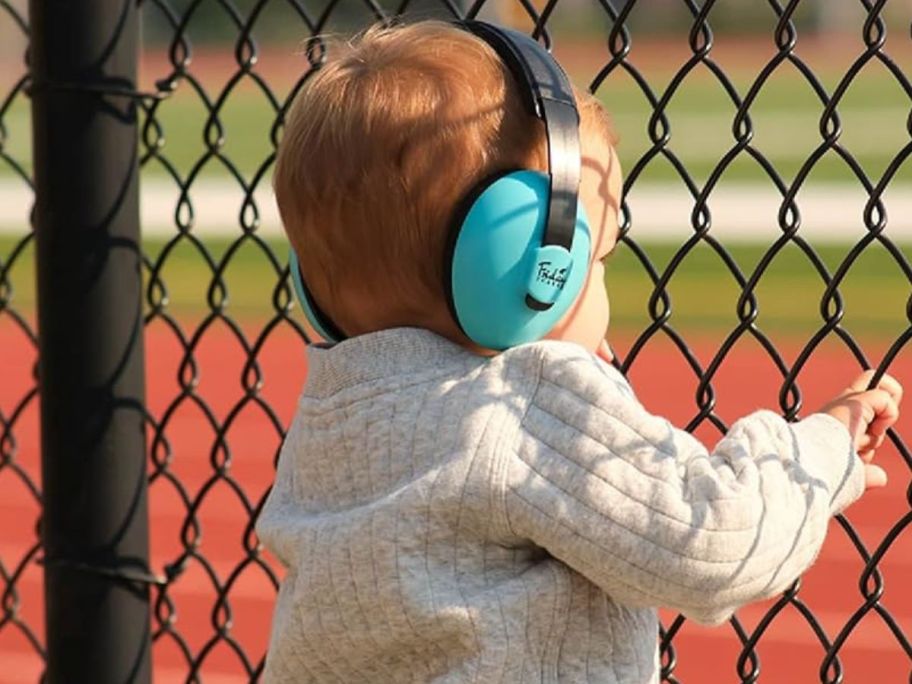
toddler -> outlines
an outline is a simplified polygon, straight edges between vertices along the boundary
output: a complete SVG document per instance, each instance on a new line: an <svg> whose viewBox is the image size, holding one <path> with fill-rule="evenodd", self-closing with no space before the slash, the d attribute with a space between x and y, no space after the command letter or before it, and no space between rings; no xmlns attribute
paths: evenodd
<svg viewBox="0 0 912 684"><path fill-rule="evenodd" d="M548 55L492 27L425 23L370 30L344 46L303 86L288 116L273 179L282 219L297 258L305 308L320 335L336 342L308 347L308 377L280 457L276 481L256 527L263 541L288 569L278 596L265 670L266 682L578 682L640 684L659 682L657 607L668 607L702 623L719 624L741 605L781 592L813 562L831 517L887 478L870 460L897 417L902 388L888 375L871 391L867 373L820 411L792 425L768 410L738 420L713 451L643 407L611 361L605 338L609 315L602 262L616 244L621 175L609 119L592 96L571 88ZM503 226L532 215L529 229Z"/></svg>

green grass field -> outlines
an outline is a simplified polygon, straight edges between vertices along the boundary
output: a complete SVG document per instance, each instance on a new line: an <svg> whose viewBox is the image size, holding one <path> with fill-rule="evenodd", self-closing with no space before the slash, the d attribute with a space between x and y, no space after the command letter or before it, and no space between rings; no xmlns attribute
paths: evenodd
<svg viewBox="0 0 912 684"><path fill-rule="evenodd" d="M185 82L155 113L163 137L144 119L142 153L160 144L162 153L184 179L207 153L206 137L248 180L260 169L274 149L269 135L276 112L265 96L246 81L227 100L219 115L221 130L206 127L207 112L201 100ZM869 64L848 89L839 107L843 132L840 140L875 182L911 139L907 125L911 99L881 64ZM750 109L755 133L753 144L788 182L820 143L819 122L822 106L808 84L791 65L784 65L765 86ZM697 182L704 182L735 142L731 130L736 108L715 78L703 66L688 77L666 108L671 128L670 146ZM845 325L854 332L889 338L897 335L908 325L906 306L911 286L885 250L875 245L856 263L841 289L846 305ZM735 325L740 286L709 247L702 244L685 259L667 287L672 299L672 324L681 329L731 330ZM777 257L757 288L761 327L806 336L819 327L823 283L799 249L792 245ZM240 248L225 272L229 312L240 319L257 322L269 316L276 275L261 252L251 241ZM632 78L616 70L597 92L613 115L621 139L620 156L628 175L650 147L647 131L651 108ZM647 306L654 285L628 248L621 248L609 264L607 281L613 305L614 327L631 331L643 330L651 321ZM213 273L188 242L173 251L161 273L168 288L169 311L180 317L203 316ZM0 132L0 148L30 172L30 139L28 101L20 96L6 112ZM34 289L30 247L12 272L13 306L33 316ZM857 183L844 161L830 151L818 162L808 181ZM770 183L755 161L742 152L725 172L725 180ZM647 165L637 183L666 183L678 179L677 173L661 155ZM743 272L749 275L762 255L763 247L737 246L730 251ZM743 98L756 76L756 69L725 66L736 89ZM661 272L676 250L674 244L645 244L647 254ZM665 89L679 61L645 73L657 95ZM844 72L845 65L814 64L825 87L831 93ZM820 255L832 270L848 252L848 246L821 246ZM216 156L203 165L202 177L223 176L229 172ZM216 262L229 246L227 238L206 243ZM905 162L892 183L912 183L912 162ZM153 157L142 172L151 176L164 174L163 166ZM13 240L0 238L0 259L7 259ZM291 77L286 73L276 95L285 98ZM11 168L0 160L0 182L11 177ZM150 256L161 252L162 241L147 243ZM593 73L574 73L577 83L586 83ZM276 253L284 255L284 246L273 243ZM216 87L208 93L214 100L219 94Z"/></svg>
<svg viewBox="0 0 912 684"><path fill-rule="evenodd" d="M184 178L207 153L207 139L248 179L254 175L274 149L269 135L276 111L265 96L248 81L242 81L218 113L222 128L206 127L207 111L200 97L185 83L157 109L155 119L161 127L161 136L152 126L145 129L142 151L161 144L161 152ZM910 98L880 63L869 63L848 89L839 107L843 134L839 140L873 179L878 179L903 147L911 143L907 123L910 110ZM755 133L752 143L787 181L793 178L802 164L822 142L819 127L823 108L810 86L792 66L785 64L767 82L750 110ZM666 111L671 133L668 149L677 155L698 182L704 181L735 143L731 130L736 110L728 95L704 66L692 72L671 100ZM621 140L621 159L628 171L652 147L647 132L652 109L643 93L629 76L618 69L604 83L597 93L614 117ZM0 137L1 149L29 169L30 139L27 99L19 97L4 116L5 136ZM855 182L851 170L832 150L819 159L809 180ZM755 160L742 152L726 170L726 180L769 182ZM663 182L679 178L668 160L658 156L646 167L640 182ZM731 67L728 74L740 96L744 97L757 74L757 70ZM672 72L667 68L645 73L658 96L666 89ZM834 90L844 72L838 67L817 74L830 93ZM223 175L229 172L221 160L213 156L204 163L202 175ZM904 164L894 182L912 182L912 163ZM205 81L211 99L217 99L224 84ZM287 96L289 75L285 73L275 94L281 99ZM153 158L145 167L150 174L164 174L164 167ZM578 83L586 83L593 73L575 74ZM12 172L0 161L0 179Z"/></svg>
<svg viewBox="0 0 912 684"><path fill-rule="evenodd" d="M856 261L840 289L845 301L845 326L859 337L894 338L910 325L905 312L912 288L888 252L879 245L873 245ZM681 331L718 333L732 330L737 324L737 304L741 289L711 247L700 245L687 256L671 279L668 288L672 304L671 324ZM755 290L759 308L758 324L769 333L807 339L822 324L819 310L824 284L802 252L792 244L775 258ZM222 276L228 295L226 312L245 325L257 326L273 315L272 296L277 283L275 272L260 247L248 240L235 251ZM198 321L209 312L207 293L215 278L197 249L185 240L170 252L159 273L167 289L167 312L183 321ZM622 245L608 261L606 281L612 305L612 327L629 334L644 330L651 322L647 302L655 289L649 277L630 249ZM33 247L30 243L9 272L13 308L33 320L35 304ZM730 253L744 274L750 275L765 251L762 246L731 246ZM667 267L678 247L674 245L657 243L641 245L660 273ZM832 245L818 248L818 254L832 272L845 257L850 246ZM205 246L217 266L232 243L226 239L206 240ZM0 239L0 257L6 263L15 243L10 237ZM147 254L155 261L165 245L162 241L148 241L145 246ZM285 246L280 240L269 240L268 245L278 257L284 258Z"/></svg>

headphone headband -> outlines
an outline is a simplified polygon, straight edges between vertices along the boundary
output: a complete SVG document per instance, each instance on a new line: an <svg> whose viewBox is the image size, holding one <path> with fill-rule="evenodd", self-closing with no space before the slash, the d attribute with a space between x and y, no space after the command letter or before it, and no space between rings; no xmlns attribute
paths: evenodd
<svg viewBox="0 0 912 684"><path fill-rule="evenodd" d="M537 41L520 32L478 21L468 21L461 24L464 28L488 43L496 52L520 86L520 95L529 112L544 122L546 132L550 181L550 196L543 240L542 245L559 245L568 251L571 247L576 222L580 171L579 116L569 79L561 67Z"/></svg>

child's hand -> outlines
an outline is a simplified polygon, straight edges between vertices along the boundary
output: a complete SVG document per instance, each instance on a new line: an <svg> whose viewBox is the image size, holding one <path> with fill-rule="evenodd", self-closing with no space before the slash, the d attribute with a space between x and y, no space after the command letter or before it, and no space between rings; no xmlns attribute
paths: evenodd
<svg viewBox="0 0 912 684"><path fill-rule="evenodd" d="M823 407L820 412L829 414L844 424L852 437L854 447L865 464L865 476L866 488L885 486L888 477L883 469L871 463L875 451L884 441L887 429L895 423L899 415L899 407L903 392L902 386L890 375L883 375L876 389L867 390L875 371L868 370L855 379L848 388Z"/></svg>

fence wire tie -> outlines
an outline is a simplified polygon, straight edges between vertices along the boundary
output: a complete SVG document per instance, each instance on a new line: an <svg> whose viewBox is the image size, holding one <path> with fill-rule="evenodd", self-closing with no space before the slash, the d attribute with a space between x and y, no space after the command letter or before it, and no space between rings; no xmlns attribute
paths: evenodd
<svg viewBox="0 0 912 684"><path fill-rule="evenodd" d="M39 558L34 562L47 568L58 568L69 569L113 579L129 582L160 586L167 586L169 581L165 575L157 575L147 568L140 569L86 562L73 559L61 558L48 559L44 558Z"/></svg>
<svg viewBox="0 0 912 684"><path fill-rule="evenodd" d="M39 92L75 92L103 96L122 97L137 101L161 101L169 98L175 89L174 84L157 82L159 89L154 92L146 92L133 89L115 86L102 82L98 83L66 81L52 81L45 80L31 82L22 90L30 97Z"/></svg>

